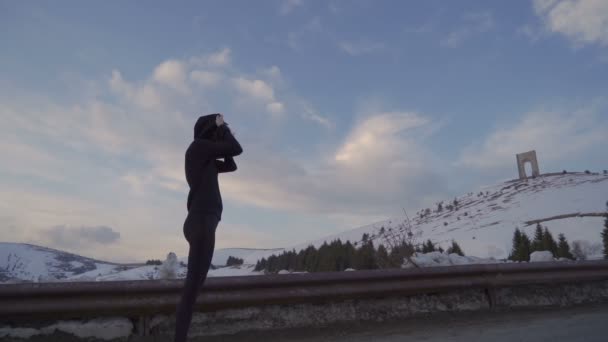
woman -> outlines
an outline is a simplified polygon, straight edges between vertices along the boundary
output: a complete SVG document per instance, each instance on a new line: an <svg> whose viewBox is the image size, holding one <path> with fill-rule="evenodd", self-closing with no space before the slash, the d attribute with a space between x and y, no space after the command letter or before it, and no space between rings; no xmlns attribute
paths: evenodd
<svg viewBox="0 0 608 342"><path fill-rule="evenodd" d="M218 173L235 171L237 167L232 157L242 154L242 148L227 126L221 114L212 114L199 117L194 128L194 140L190 145L185 154L185 165L186 179L190 188L187 203L188 214L184 224L183 231L189 244L188 267L187 274L181 300L177 307L175 341L182 342L186 340L198 291L206 279L214 251L215 237L215 231L220 220L223 207L218 182ZM216 160L224 157L224 161Z"/></svg>

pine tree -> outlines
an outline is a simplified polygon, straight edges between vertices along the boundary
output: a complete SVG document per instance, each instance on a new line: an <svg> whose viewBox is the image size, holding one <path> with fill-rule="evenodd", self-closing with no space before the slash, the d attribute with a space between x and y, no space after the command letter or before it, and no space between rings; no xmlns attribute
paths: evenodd
<svg viewBox="0 0 608 342"><path fill-rule="evenodd" d="M607 215L605 219L604 225L604 229L603 229L601 234L602 238L603 246L604 259L608 259L608 202L606 203L607 211Z"/></svg>
<svg viewBox="0 0 608 342"><path fill-rule="evenodd" d="M461 248L455 240L452 240L452 245L447 249L447 253L450 254L457 254L461 256L464 256L464 254Z"/></svg>
<svg viewBox="0 0 608 342"><path fill-rule="evenodd" d="M512 243L513 244L511 253L510 254L509 259L515 261L529 261L531 250L531 244L530 240L527 235L523 232L516 228L513 238Z"/></svg>
<svg viewBox="0 0 608 342"><path fill-rule="evenodd" d="M435 244L434 246L433 242L429 239L423 244L421 253L428 253L436 251Z"/></svg>
<svg viewBox="0 0 608 342"><path fill-rule="evenodd" d="M538 222L536 228L535 232L534 239L532 242L531 249L532 247L532 252L537 251L542 251L543 249L543 231L542 226Z"/></svg>
<svg viewBox="0 0 608 342"><path fill-rule="evenodd" d="M358 249L355 254L355 261L354 265L356 269L360 270L369 269L374 269L378 268L377 262L375 256L375 249L372 241L368 241Z"/></svg>
<svg viewBox="0 0 608 342"><path fill-rule="evenodd" d="M522 244L522 236L521 231L517 228L516 227L512 240L512 248L511 252L509 256L509 259L515 261L520 261L518 258Z"/></svg>
<svg viewBox="0 0 608 342"><path fill-rule="evenodd" d="M558 246L549 230L545 227L544 230L542 238L542 250L546 251L550 251L554 257L557 256L557 248Z"/></svg>
<svg viewBox="0 0 608 342"><path fill-rule="evenodd" d="M377 263L380 268L389 268L391 265L389 255L384 245L380 244L376 252L376 257Z"/></svg>
<svg viewBox="0 0 608 342"><path fill-rule="evenodd" d="M558 258L562 258L575 259L570 251L570 247L563 233L558 234L558 241L559 239L557 250L557 256Z"/></svg>
<svg viewBox="0 0 608 342"><path fill-rule="evenodd" d="M229 256L226 263L226 266L235 266L242 265L244 261L245 260L236 257L230 256Z"/></svg>
<svg viewBox="0 0 608 342"><path fill-rule="evenodd" d="M530 255L532 251L531 244L531 242L527 234L523 233L522 236L520 252L520 260L523 261L529 261L530 259Z"/></svg>

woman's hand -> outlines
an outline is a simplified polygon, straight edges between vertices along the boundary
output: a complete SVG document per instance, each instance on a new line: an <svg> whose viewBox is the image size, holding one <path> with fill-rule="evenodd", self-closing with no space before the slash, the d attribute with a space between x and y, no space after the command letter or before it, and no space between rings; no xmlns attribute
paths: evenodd
<svg viewBox="0 0 608 342"><path fill-rule="evenodd" d="M224 119L222 114L218 114L216 117L216 123L217 127L219 127L223 125L224 123Z"/></svg>

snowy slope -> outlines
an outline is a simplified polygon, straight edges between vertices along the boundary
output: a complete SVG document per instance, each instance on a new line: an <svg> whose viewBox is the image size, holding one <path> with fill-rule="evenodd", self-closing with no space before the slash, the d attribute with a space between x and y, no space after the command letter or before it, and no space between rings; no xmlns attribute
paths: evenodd
<svg viewBox="0 0 608 342"><path fill-rule="evenodd" d="M93 259L49 248L21 243L0 243L0 283L23 282L90 281L148 280L158 279L160 266L152 265L117 264ZM259 274L253 271L253 265L245 265L237 267L226 267L210 270L208 277L223 276L252 275ZM224 265L229 255L239 257L260 250L250 249L232 249L228 250L218 250L219 259ZM179 266L176 273L178 278L184 278L187 271L186 267Z"/></svg>
<svg viewBox="0 0 608 342"><path fill-rule="evenodd" d="M101 261L53 249L34 245L17 243L0 243L0 282L8 282L13 280L36 281L59 280L86 273L107 273L120 266L118 264Z"/></svg>
<svg viewBox="0 0 608 342"><path fill-rule="evenodd" d="M446 199L443 204L444 209L439 213L435 205L428 216L423 217L419 215L427 208L421 208L420 212L410 214L410 221L415 230L420 233L419 241L429 239L446 247L451 240L455 239L469 256L503 258L507 256L510 250L513 231L518 227L532 237L535 225L526 226L526 221L573 213L605 212L608 199L608 176L599 174L570 173L568 174L551 174L525 181L515 180L481 188L477 191L455 198L458 202L458 210L445 209L446 205L452 203L454 198ZM541 224L548 227L555 237L563 232L569 241L582 240L598 243L603 225L603 217L576 217L545 222ZM354 242L360 241L363 234L368 233L376 245L385 240L385 236L380 233L380 229L398 231L404 217L390 219L312 241L286 248L285 250L300 250L312 244L317 247L325 243L337 239ZM272 252L260 251L249 255L245 259L245 263L254 264L261 258L271 256Z"/></svg>

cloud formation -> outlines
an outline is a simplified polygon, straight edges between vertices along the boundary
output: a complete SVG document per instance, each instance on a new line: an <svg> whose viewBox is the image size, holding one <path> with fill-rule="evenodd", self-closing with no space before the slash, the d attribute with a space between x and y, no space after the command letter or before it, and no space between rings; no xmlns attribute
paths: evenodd
<svg viewBox="0 0 608 342"><path fill-rule="evenodd" d="M106 226L96 226L88 227L86 226L74 227L63 225L52 227L42 233L44 239L49 241L52 247L63 248L86 247L90 245L99 244L105 245L118 242L120 238L120 233L115 231L111 228Z"/></svg>
<svg viewBox="0 0 608 342"><path fill-rule="evenodd" d="M480 143L475 143L465 148L456 164L462 166L483 169L494 169L506 167L513 164L515 154L534 149L540 154L539 158L548 161L554 161L571 159L573 155L579 154L599 144L608 142L608 121L600 116L594 108L569 112L547 111L536 111L525 114L516 124L506 127L500 127L490 134Z"/></svg>
<svg viewBox="0 0 608 342"><path fill-rule="evenodd" d="M534 0L534 9L548 31L561 34L577 44L597 44L603 46L608 46L608 1L602 0Z"/></svg>
<svg viewBox="0 0 608 342"><path fill-rule="evenodd" d="M461 25L449 33L445 38L440 41L440 44L445 47L455 48L461 45L466 41L477 35L481 34L490 30L494 27L494 18L492 12L471 12L463 15L461 19Z"/></svg>
<svg viewBox="0 0 608 342"><path fill-rule="evenodd" d="M186 67L183 62L176 60L169 60L162 63L155 68L153 75L154 80L161 84L166 85L174 89L187 94L189 93L189 89L186 83Z"/></svg>
<svg viewBox="0 0 608 342"><path fill-rule="evenodd" d="M405 112L374 112L368 114L358 123L340 146L313 160L297 160L270 153L262 149L251 148L247 151L251 157L241 161L239 166L241 173L236 177L227 178L223 183L223 192L227 197L240 202L261 207L329 215L333 217L359 217L359 223L383 217L391 209L404 207L415 208L433 196L445 190L440 176L432 170L436 162L423 146L424 134L431 122L420 114ZM264 163L251 163L262 159Z"/></svg>

